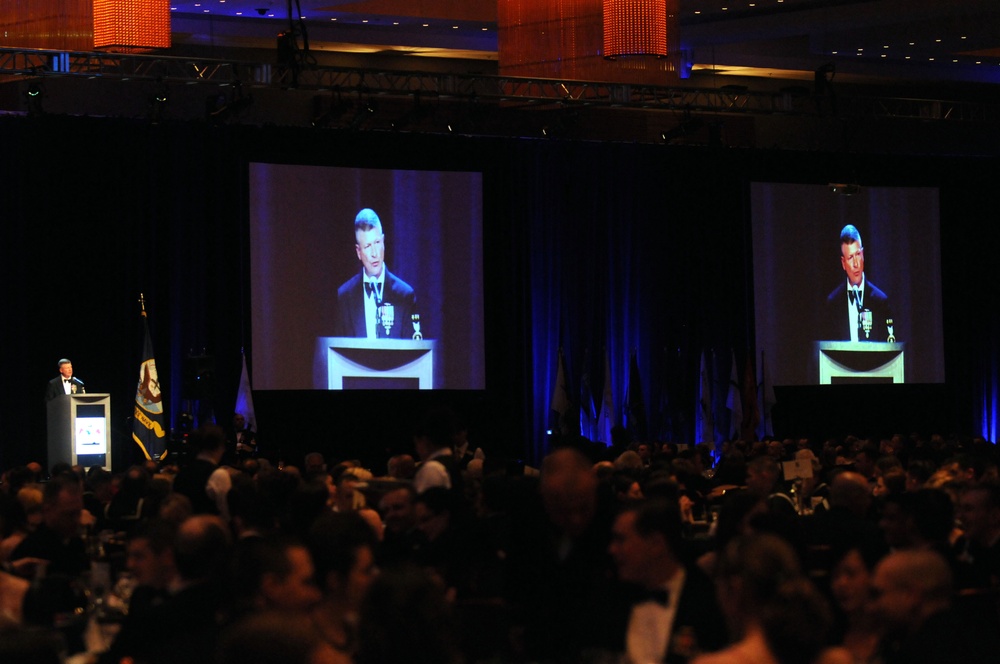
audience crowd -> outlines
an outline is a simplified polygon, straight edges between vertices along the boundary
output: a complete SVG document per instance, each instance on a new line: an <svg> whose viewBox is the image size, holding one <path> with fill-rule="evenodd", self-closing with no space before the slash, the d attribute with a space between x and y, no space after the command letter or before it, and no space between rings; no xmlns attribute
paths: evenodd
<svg viewBox="0 0 1000 664"><path fill-rule="evenodd" d="M220 427L204 426L189 437L186 462L148 462L115 474L101 468L29 465L5 470L0 488L0 663L134 664L536 663L844 663L1000 662L1000 484L995 446L985 440L897 435L887 439L737 441L691 446L642 442L610 447L563 435L535 469L470 444L452 412L435 409L416 426L412 451L391 457L383 471L314 451L292 465L273 465L263 456L239 454Z"/></svg>

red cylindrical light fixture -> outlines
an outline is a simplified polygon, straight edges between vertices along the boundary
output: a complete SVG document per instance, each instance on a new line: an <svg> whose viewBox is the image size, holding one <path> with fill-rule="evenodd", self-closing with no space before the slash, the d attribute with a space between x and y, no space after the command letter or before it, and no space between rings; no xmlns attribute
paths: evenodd
<svg viewBox="0 0 1000 664"><path fill-rule="evenodd" d="M667 56L667 0L603 0L603 54L605 58L612 58L632 56Z"/></svg>
<svg viewBox="0 0 1000 664"><path fill-rule="evenodd" d="M170 5L168 0L94 0L94 36L95 48L104 48L130 52L171 47Z"/></svg>

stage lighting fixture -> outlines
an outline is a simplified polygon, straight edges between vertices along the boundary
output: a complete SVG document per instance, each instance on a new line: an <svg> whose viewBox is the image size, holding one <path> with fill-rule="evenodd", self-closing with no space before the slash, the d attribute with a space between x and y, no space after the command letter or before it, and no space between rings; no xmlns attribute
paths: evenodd
<svg viewBox="0 0 1000 664"><path fill-rule="evenodd" d="M44 94L44 90L41 84L37 82L28 83L25 93L27 101L27 112L29 116L38 116L44 114L43 104Z"/></svg>

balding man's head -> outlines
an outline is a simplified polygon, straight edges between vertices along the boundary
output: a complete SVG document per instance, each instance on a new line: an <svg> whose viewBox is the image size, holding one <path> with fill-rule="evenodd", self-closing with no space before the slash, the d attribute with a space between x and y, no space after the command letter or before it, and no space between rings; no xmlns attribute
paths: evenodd
<svg viewBox="0 0 1000 664"><path fill-rule="evenodd" d="M830 506L844 507L856 515L863 516L867 511L872 501L872 491L867 479L861 474L851 471L844 471L835 476L830 485Z"/></svg>
<svg viewBox="0 0 1000 664"><path fill-rule="evenodd" d="M590 524L596 511L597 489L597 480L591 463L587 457L577 450L565 448L554 452L543 460L541 471L540 490L546 512L553 524L573 538L582 534Z"/></svg>

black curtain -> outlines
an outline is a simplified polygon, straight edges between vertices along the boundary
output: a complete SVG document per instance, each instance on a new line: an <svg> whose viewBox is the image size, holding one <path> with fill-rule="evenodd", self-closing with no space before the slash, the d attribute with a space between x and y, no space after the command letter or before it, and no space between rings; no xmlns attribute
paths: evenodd
<svg viewBox="0 0 1000 664"><path fill-rule="evenodd" d="M0 117L0 214L5 278L0 288L5 314L0 339L7 363L2 398L0 467L45 457L44 383L56 373L56 360L67 355L90 390L112 393L113 443L118 468L136 456L128 435L142 342L138 295L144 292L170 423L186 410L206 419L229 420L239 379L241 347L253 369L249 322L246 163L254 160L369 167L484 171L487 390L472 393L384 394L400 414L374 433L356 421L357 395L325 392L266 392L255 394L261 438L268 454L296 464L304 451L322 450L332 458L360 455L378 471L385 454L410 447L410 424L433 402L448 400L465 416L472 439L497 454L536 462L547 448L558 348L562 347L574 399L585 372L599 409L606 355L610 359L616 417L624 425L629 358L636 353L650 438L693 442L700 353L714 353L715 409L724 405L731 351L739 364L755 359L747 193L751 181L821 182L940 186L946 384L880 392L870 415L846 421L833 410L842 390L779 389L774 428L780 436L874 435L919 429L996 437L998 392L998 278L994 275L990 174L996 172L997 159L805 153L317 130L138 122L113 118ZM215 387L195 400L182 388L187 357L210 355Z"/></svg>

